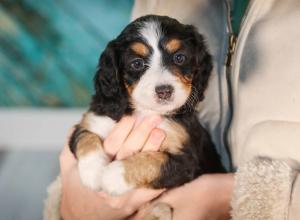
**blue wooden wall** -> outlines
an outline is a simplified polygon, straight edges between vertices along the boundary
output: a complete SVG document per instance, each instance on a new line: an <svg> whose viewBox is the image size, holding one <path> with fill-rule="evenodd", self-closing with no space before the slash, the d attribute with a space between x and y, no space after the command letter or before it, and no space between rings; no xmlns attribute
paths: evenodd
<svg viewBox="0 0 300 220"><path fill-rule="evenodd" d="M92 81L99 56L108 41L115 37L129 21L133 0L0 0L0 107L18 107L22 106L49 107L71 107L86 106L89 102L93 89Z"/></svg>

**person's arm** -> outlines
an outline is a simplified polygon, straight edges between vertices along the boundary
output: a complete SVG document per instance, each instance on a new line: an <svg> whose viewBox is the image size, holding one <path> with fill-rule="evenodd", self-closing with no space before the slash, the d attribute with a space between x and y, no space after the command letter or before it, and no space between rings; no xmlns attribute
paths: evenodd
<svg viewBox="0 0 300 220"><path fill-rule="evenodd" d="M300 219L300 214L299 210L300 204L300 177L299 173L300 167L297 161L272 159L261 157L257 157L240 167L236 174L208 174L201 176L195 180L173 190L167 192L153 202L163 202L168 204L174 208L174 213L173 220L187 219L194 220L216 220L231 219L235 220L260 219L283 219L296 220ZM142 210L132 219L136 220L144 214Z"/></svg>
<svg viewBox="0 0 300 220"><path fill-rule="evenodd" d="M221 220L230 219L230 200L231 200L234 182L234 175L230 173L226 174L209 174L203 175L192 181L184 185L174 189L166 192L159 198L152 202L152 206L156 203L165 203L169 205L173 208L173 220L180 220L184 219L195 220ZM142 209L131 219L136 220L141 219L141 216L144 216L147 211L146 209Z"/></svg>
<svg viewBox="0 0 300 220"><path fill-rule="evenodd" d="M82 219L103 219L108 220L119 219L123 219L129 216L145 203L151 200L161 194L163 190L138 189L128 193L120 197L111 197L101 192L94 192L90 190L81 183L77 167L77 162L73 155L70 151L68 146L66 145L60 156L62 187L61 214L65 220ZM121 159L137 151L144 150L158 150L165 136L163 132L160 130L153 128L153 124L149 124L146 118L141 124L141 126L134 127L134 120L132 117L128 117L120 121L109 136L104 146L111 156ZM141 143L138 145L132 146L127 143L132 141L135 143ZM124 130L128 130L131 132L125 135L124 134ZM124 129L129 126L132 126L132 129ZM119 137L124 137L121 142Z"/></svg>

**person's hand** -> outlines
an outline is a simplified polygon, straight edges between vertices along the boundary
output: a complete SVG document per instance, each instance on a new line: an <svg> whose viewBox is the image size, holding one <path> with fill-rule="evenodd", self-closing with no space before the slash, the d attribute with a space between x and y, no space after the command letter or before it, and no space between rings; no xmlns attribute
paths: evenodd
<svg viewBox="0 0 300 220"><path fill-rule="evenodd" d="M161 194L163 190L138 189L127 193L119 197L111 197L102 192L94 192L90 190L81 183L77 167L77 162L73 155L70 151L68 146L66 145L60 156L62 188L61 213L64 219L87 219L91 220L96 219L103 219L107 220L114 219L123 219L129 216L142 206L144 204L152 200ZM146 150L158 150L165 137L164 131L154 128L160 123L161 119L158 117L150 117L146 118L140 123L136 125L136 119L133 117L124 117L116 126L105 141L104 144L105 149L112 158L121 159L131 155L136 152Z"/></svg>
<svg viewBox="0 0 300 220"><path fill-rule="evenodd" d="M160 202L165 203L169 205L173 208L173 220L180 220L184 219L193 220L224 220L230 219L230 202L232 194L233 189L234 179L233 174L206 174L196 179L191 182L179 187L172 190L166 192L159 198L153 201L152 203ZM144 214L143 209L135 215L132 219L137 220L141 218Z"/></svg>

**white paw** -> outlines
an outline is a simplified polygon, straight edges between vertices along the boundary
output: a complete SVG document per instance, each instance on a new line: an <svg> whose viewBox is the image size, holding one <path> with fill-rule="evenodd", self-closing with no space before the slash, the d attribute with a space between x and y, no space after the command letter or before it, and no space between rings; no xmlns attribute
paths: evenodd
<svg viewBox="0 0 300 220"><path fill-rule="evenodd" d="M125 170L122 161L114 161L108 165L105 169L103 173L102 179L102 183L101 187L103 191L111 195L112 195L116 196L121 195L133 189L134 187L133 185L128 183L125 179Z"/></svg>
<svg viewBox="0 0 300 220"><path fill-rule="evenodd" d="M106 154L103 152L99 150L99 151L90 152L90 153L80 158L78 165L80 177L83 184L93 190L97 191L101 189L101 180L104 168L108 164L109 160Z"/></svg>
<svg viewBox="0 0 300 220"><path fill-rule="evenodd" d="M172 220L172 210L170 206L166 204L162 203L157 203L152 209L148 215L141 220L153 219L162 220Z"/></svg>

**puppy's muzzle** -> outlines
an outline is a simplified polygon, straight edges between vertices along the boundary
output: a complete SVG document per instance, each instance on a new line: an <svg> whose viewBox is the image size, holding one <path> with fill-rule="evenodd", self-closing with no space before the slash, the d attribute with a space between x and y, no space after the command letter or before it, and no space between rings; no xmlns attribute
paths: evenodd
<svg viewBox="0 0 300 220"><path fill-rule="evenodd" d="M160 85L155 87L155 91L158 98L163 101L167 101L171 99L174 89L174 87L170 85L166 85L168 84L164 85Z"/></svg>

